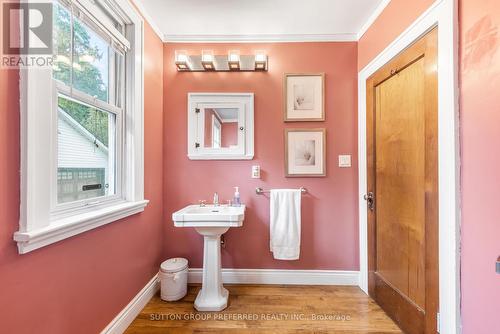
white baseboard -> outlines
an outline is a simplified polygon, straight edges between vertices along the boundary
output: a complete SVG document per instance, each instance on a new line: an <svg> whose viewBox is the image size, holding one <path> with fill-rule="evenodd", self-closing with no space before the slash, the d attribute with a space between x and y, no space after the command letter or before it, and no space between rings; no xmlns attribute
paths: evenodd
<svg viewBox="0 0 500 334"><path fill-rule="evenodd" d="M146 285L130 302L111 322L100 334L120 334L124 332L133 321L140 313L142 310L159 289L160 287L158 279L158 275L155 275Z"/></svg>
<svg viewBox="0 0 500 334"><path fill-rule="evenodd" d="M301 285L344 285L359 286L359 271L323 270L291 270L269 269L222 269L222 279L224 283L233 284L278 284ZM188 283L202 283L202 268L189 268Z"/></svg>

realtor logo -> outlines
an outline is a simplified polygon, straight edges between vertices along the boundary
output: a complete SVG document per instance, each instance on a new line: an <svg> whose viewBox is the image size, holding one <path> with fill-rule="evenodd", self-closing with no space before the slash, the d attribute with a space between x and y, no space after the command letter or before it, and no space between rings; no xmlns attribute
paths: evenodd
<svg viewBox="0 0 500 334"><path fill-rule="evenodd" d="M23 67L50 67L53 63L53 6L51 1L46 2L11 2L3 3L2 8L2 25L3 31L2 38L3 46L0 67L18 68Z"/></svg>
<svg viewBox="0 0 500 334"><path fill-rule="evenodd" d="M52 20L53 12L51 3L34 3L3 3L3 51L4 55L45 55L52 54L53 41L52 36Z"/></svg>

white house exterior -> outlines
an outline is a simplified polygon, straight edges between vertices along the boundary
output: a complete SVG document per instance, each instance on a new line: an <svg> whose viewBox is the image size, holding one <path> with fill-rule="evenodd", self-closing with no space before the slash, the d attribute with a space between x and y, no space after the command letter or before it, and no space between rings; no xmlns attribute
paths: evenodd
<svg viewBox="0 0 500 334"><path fill-rule="evenodd" d="M109 167L108 148L93 135L62 109L59 109L58 116L58 202L62 203L67 201L102 196L109 187L106 183ZM85 186L96 186L99 185L100 189L83 190Z"/></svg>

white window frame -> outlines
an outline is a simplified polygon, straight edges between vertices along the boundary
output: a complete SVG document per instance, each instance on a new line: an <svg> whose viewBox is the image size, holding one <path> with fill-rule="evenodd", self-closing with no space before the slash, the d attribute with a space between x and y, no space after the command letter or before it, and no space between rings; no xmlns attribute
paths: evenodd
<svg viewBox="0 0 500 334"><path fill-rule="evenodd" d="M221 122L217 119L215 115L212 115L212 147L215 148L221 148L222 132L222 126ZM216 131L217 129L217 135L216 133L215 129Z"/></svg>
<svg viewBox="0 0 500 334"><path fill-rule="evenodd" d="M61 214L54 215L53 206L54 192L57 192L57 129L58 125L57 106L57 83L52 77L52 69L28 68L20 70L21 153L21 200L19 229L14 235L14 239L17 243L19 253L23 254L70 237L143 211L149 201L144 199L144 47L143 43L144 25L143 19L129 0L103 0L108 8L113 8L118 14L120 19L125 25L125 32L131 47L125 58L126 86L124 102L122 136L123 146L116 158L121 160L121 172L116 176L120 178L120 191L118 195L103 201L89 202L84 207L80 206ZM82 0L77 0L81 6L87 6L89 2Z"/></svg>

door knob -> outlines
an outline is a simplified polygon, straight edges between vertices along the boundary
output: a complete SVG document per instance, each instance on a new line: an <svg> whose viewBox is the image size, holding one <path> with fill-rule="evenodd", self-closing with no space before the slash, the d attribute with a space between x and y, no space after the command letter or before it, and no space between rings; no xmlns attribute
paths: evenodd
<svg viewBox="0 0 500 334"><path fill-rule="evenodd" d="M373 192L368 192L368 193L364 195L364 198L367 202L367 206L369 210L374 211L375 204L375 200Z"/></svg>

